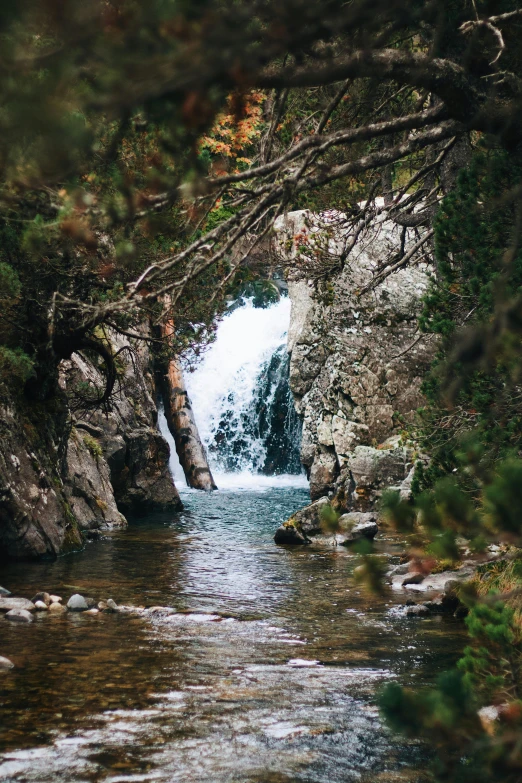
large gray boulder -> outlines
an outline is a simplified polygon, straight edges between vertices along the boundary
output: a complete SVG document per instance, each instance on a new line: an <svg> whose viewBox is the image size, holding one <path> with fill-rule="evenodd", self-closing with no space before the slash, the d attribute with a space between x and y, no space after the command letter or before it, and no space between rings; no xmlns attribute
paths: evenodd
<svg viewBox="0 0 522 783"><path fill-rule="evenodd" d="M349 513L339 517L339 527L343 545L348 545L356 542L362 539L373 540L378 532L377 516L371 513Z"/></svg>

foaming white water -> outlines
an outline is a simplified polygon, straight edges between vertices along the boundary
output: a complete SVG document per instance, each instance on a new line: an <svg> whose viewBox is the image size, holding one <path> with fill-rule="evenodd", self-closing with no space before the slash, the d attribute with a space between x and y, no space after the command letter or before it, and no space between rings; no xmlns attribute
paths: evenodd
<svg viewBox="0 0 522 783"><path fill-rule="evenodd" d="M219 489L229 491L263 491L269 489L301 488L308 489L309 483L304 474L296 474L266 475L244 471L241 472L214 472L214 477Z"/></svg>
<svg viewBox="0 0 522 783"><path fill-rule="evenodd" d="M291 474L275 475L268 476L247 471L235 472L224 472L225 471L214 471L214 477L218 485L218 489L228 491L262 491L273 488L308 488L308 481L304 474L296 475ZM170 453L169 466L178 490L183 493L199 492L186 486L184 474L176 452L175 443L168 426L163 408L160 406L158 410L158 422L159 430L170 446Z"/></svg>
<svg viewBox="0 0 522 783"><path fill-rule="evenodd" d="M184 473L179 460L177 453L174 439L168 427L166 418L163 406L160 404L158 407L158 427L160 432L168 443L170 448L169 468L175 482L176 486L181 485L181 486L186 485Z"/></svg>
<svg viewBox="0 0 522 783"><path fill-rule="evenodd" d="M261 490L273 487L307 487L308 483L304 475L264 475L259 472L266 456L266 444L252 426L252 417L256 416L254 405L261 374L276 352L285 350L290 316L291 304L289 298L281 298L278 302L266 308L255 308L250 300L224 317L218 328L216 338L195 370L184 377L200 435L207 451L210 466L218 487L227 490ZM171 469L177 483L185 483L163 412L159 412L159 428L171 447ZM269 395L276 392L268 389ZM232 460L234 469L229 468Z"/></svg>
<svg viewBox="0 0 522 783"><path fill-rule="evenodd" d="M291 304L289 298L282 298L278 303L266 308L255 308L250 300L227 315L219 326L216 339L195 371L186 375L187 388L201 437L206 446L212 443L221 421L231 407L240 410L247 408L252 400L261 368L286 341L290 317Z"/></svg>

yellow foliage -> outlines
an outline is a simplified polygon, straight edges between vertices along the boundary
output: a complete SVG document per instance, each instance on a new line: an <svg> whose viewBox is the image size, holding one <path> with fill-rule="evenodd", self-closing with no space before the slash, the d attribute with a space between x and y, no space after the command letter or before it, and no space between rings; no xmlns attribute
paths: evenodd
<svg viewBox="0 0 522 783"><path fill-rule="evenodd" d="M238 97L234 95L229 96L226 110L218 115L211 131L200 140L200 149L208 149L213 155L220 155L236 163L251 164L250 158L244 156L244 151L248 148L260 137L263 119L262 114L262 105L265 98L264 94L256 91L251 91L241 96L238 104Z"/></svg>

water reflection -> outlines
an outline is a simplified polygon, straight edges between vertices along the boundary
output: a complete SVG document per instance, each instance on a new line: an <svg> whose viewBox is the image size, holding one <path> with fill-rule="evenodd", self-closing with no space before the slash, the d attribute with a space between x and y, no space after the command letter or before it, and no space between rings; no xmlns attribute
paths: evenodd
<svg viewBox="0 0 522 783"><path fill-rule="evenodd" d="M0 781L196 781L200 783L293 781L418 780L423 763L417 748L401 744L384 731L372 702L379 682L398 677L404 681L429 682L441 668L452 664L463 642L460 624L435 618L408 620L390 618L384 601L363 595L351 578L355 558L343 548L327 550L275 548L271 537L279 522L307 501L305 490L288 488L254 492L186 493L186 511L172 517L149 519L88 545L83 553L46 563L6 566L0 581L24 596L43 588L67 596L76 591L137 606L170 606L184 614L160 611L137 614L39 616L30 626L19 626L0 619L0 653L11 657L17 667L0 678ZM393 553L396 543L382 540L380 549Z"/></svg>

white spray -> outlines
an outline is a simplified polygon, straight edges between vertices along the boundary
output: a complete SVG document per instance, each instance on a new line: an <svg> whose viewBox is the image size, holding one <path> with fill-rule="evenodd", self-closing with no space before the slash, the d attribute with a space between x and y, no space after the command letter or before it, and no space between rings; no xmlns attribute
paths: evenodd
<svg viewBox="0 0 522 783"><path fill-rule="evenodd" d="M249 428L248 423L261 375L275 353L285 351L291 304L289 298L281 298L278 302L266 308L257 308L249 301L224 317L218 328L216 338L193 373L186 373L185 380L201 438L208 452L210 465L219 488L259 488L269 486L306 486L306 479L301 475L267 476L257 473L265 455L265 443ZM223 436L231 441L231 447L241 442L241 452L233 472L227 469L216 445ZM181 469L176 457L171 456L171 467L178 483ZM160 414L160 428L165 437L168 431L164 417Z"/></svg>

